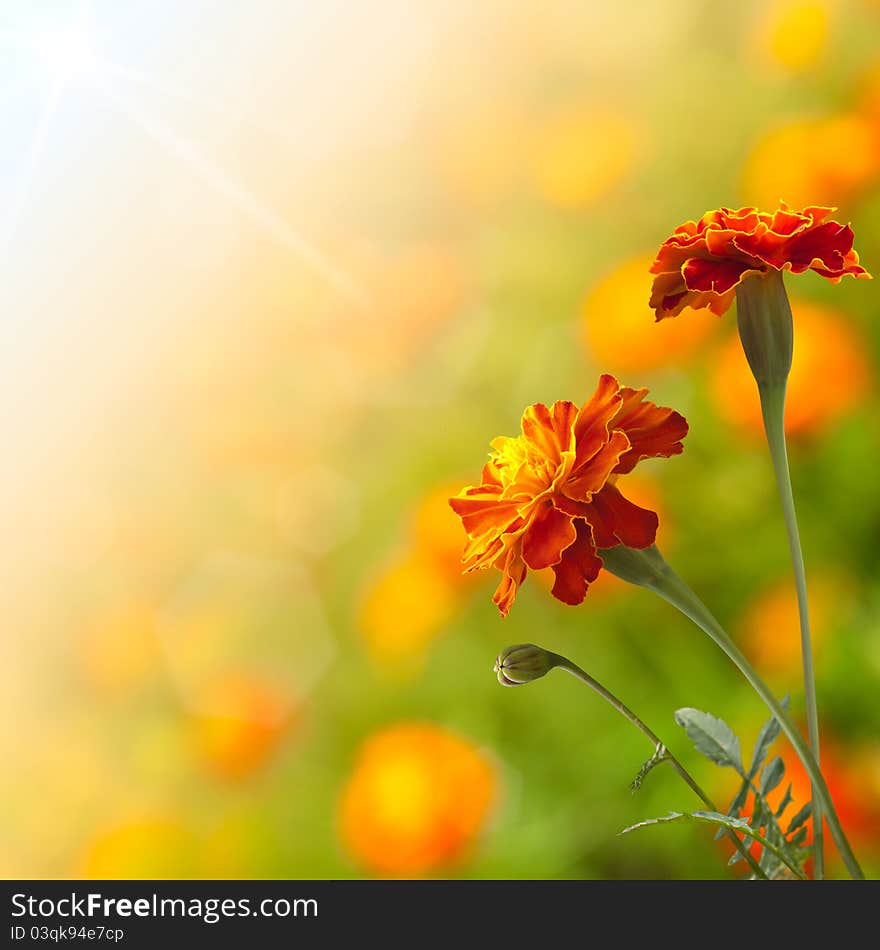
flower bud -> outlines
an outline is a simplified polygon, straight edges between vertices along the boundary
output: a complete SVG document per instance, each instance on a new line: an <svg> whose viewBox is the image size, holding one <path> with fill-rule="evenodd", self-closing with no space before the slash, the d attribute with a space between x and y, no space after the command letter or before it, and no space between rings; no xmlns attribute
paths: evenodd
<svg viewBox="0 0 880 950"><path fill-rule="evenodd" d="M496 658L494 670L501 685L508 686L522 685L542 677L559 663L559 656L532 644L519 644L505 648Z"/></svg>

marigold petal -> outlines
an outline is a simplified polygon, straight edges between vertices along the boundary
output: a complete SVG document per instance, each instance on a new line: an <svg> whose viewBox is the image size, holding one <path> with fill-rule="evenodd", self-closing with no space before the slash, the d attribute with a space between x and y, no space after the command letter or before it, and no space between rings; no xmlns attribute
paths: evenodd
<svg viewBox="0 0 880 950"><path fill-rule="evenodd" d="M527 573L527 568L522 558L520 549L521 545L517 544L509 549L500 559L501 563L495 565L502 571L502 578L493 596L493 601L498 607L503 618L507 616L514 602L519 585L524 581Z"/></svg>
<svg viewBox="0 0 880 950"><path fill-rule="evenodd" d="M573 428L576 449L575 453L574 472L594 456L599 449L608 441L609 435L608 425L622 403L619 394L621 387L616 378L610 374L603 374L593 395L578 411Z"/></svg>
<svg viewBox="0 0 880 950"><path fill-rule="evenodd" d="M529 441L541 455L557 464L561 461L562 453L570 450L573 436L572 430L578 410L574 403L567 401L557 401L551 409L541 403L534 404L526 409L522 418L522 432L525 439Z"/></svg>
<svg viewBox="0 0 880 950"><path fill-rule="evenodd" d="M682 273L688 291L710 292L717 294L725 294L737 285L745 275L758 269L749 264L733 260L702 258L692 258L685 263Z"/></svg>
<svg viewBox="0 0 880 950"><path fill-rule="evenodd" d="M622 456L614 471L617 475L629 473L641 459L652 457L670 457L683 451L682 441L689 431L688 423L682 415L671 409L659 406L645 399L647 389L635 390L626 387L621 390L622 404L611 425L617 430L623 430L632 446Z"/></svg>
<svg viewBox="0 0 880 950"><path fill-rule="evenodd" d="M500 533L508 529L518 516L518 509L520 502L516 499L501 499L498 493L482 488L467 490L469 494L450 499L450 506L461 519L466 533L472 537L482 536L490 531Z"/></svg>
<svg viewBox="0 0 880 950"><path fill-rule="evenodd" d="M553 566L555 581L552 591L553 596L564 603L573 606L579 604L584 600L589 586L597 577L602 567L602 561L597 555L590 526L583 520L574 522L576 530L576 541L565 550L559 563Z"/></svg>
<svg viewBox="0 0 880 950"><path fill-rule="evenodd" d="M834 222L828 222L796 236L787 246L787 257L792 266L792 272L799 273L812 267L816 261L821 262L821 266L835 273L843 273L846 256L852 249L854 237L852 230L848 225L842 226Z"/></svg>
<svg viewBox="0 0 880 950"><path fill-rule="evenodd" d="M654 543L658 526L658 518L655 512L639 507L624 497L615 486L608 485L596 494L589 505L590 511L587 518L592 528L596 546L600 548L614 547L620 544L633 548L640 549L647 547Z"/></svg>
<svg viewBox="0 0 880 950"><path fill-rule="evenodd" d="M559 562L565 549L575 541L576 533L571 517L554 506L551 501L540 507L523 534L522 552L523 560L530 569L539 570L553 565Z"/></svg>
<svg viewBox="0 0 880 950"><path fill-rule="evenodd" d="M620 461L629 451L631 446L630 440L623 431L617 429L608 436L608 441L586 462L573 472L561 487L562 494L571 499L581 501L588 501L592 495L603 487L612 473L619 467Z"/></svg>

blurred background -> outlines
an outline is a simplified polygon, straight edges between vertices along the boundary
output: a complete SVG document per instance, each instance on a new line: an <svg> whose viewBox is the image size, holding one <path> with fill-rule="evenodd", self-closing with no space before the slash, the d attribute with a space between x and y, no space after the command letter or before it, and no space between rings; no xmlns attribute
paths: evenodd
<svg viewBox="0 0 880 950"><path fill-rule="evenodd" d="M430 0L86 3L0 0L0 383L4 463L0 472L0 757L0 873L6 876L724 878L726 852L705 828L672 826L616 837L632 821L699 804L671 772L654 771L636 796L627 786L651 750L637 732L574 680L559 673L525 690L500 689L491 671L495 653L507 644L534 640L577 661L640 713L723 803L736 791L735 777L703 762L671 720L674 708L692 705L726 718L750 749L765 714L756 698L710 642L658 599L604 576L579 609L552 600L545 578L531 576L504 622L490 601L497 574L460 577L461 530L445 499L477 478L492 437L516 433L525 404L588 398L602 370L684 412L692 425L683 457L638 467L630 494L661 513L660 546L802 718L797 608L755 393L735 336L735 319L696 311L655 326L647 306L650 258L674 226L718 205L833 204L852 225L865 266L880 270L880 3L863 0L641 0L636 4ZM876 283L790 279L797 333L787 424L813 606L825 770L845 825L869 875L880 873L880 498L878 494L880 302ZM809 794L803 776L789 764L797 802Z"/></svg>

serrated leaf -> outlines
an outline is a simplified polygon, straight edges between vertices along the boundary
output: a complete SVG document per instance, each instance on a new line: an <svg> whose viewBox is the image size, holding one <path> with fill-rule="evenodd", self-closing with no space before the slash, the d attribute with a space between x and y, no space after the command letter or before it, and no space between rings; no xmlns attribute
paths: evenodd
<svg viewBox="0 0 880 950"><path fill-rule="evenodd" d="M788 826L786 833L788 835L801 826L810 816L812 812L812 802L808 802L794 816Z"/></svg>
<svg viewBox="0 0 880 950"><path fill-rule="evenodd" d="M664 816L641 821L622 830L619 834L623 835L637 829L651 825L684 821L689 822L695 821L705 823L719 824L729 829L747 832L751 831L748 821L744 819L733 818L716 812L698 811L688 814L673 811Z"/></svg>
<svg viewBox="0 0 880 950"><path fill-rule="evenodd" d="M765 796L779 785L784 776L785 770L785 766L781 757L777 756L764 768L761 775L760 788L761 794Z"/></svg>
<svg viewBox="0 0 880 950"><path fill-rule="evenodd" d="M795 847L801 845L805 840L808 833L808 829L806 826L802 826L789 840L789 845Z"/></svg>
<svg viewBox="0 0 880 950"><path fill-rule="evenodd" d="M756 741L752 762L748 775L749 779L755 778L761 765L766 757L770 747L779 735L781 730L781 723L774 717L763 725ZM789 696L787 695L780 701L783 708L787 710L789 703Z"/></svg>
<svg viewBox="0 0 880 950"><path fill-rule="evenodd" d="M619 834L623 835L638 829L653 825L682 822L696 822L720 825L733 831L741 832L759 843L763 847L762 860L762 867L764 863L764 854L769 854L779 863L789 867L800 879L805 877L796 862L790 865L791 859L774 843L750 826L746 819L740 819L714 812L697 811L690 814L671 812L667 815L642 821L623 829ZM770 864L769 856L766 864Z"/></svg>
<svg viewBox="0 0 880 950"><path fill-rule="evenodd" d="M733 768L745 779L745 775L741 760L739 740L727 724L722 720L707 713L691 708L682 708L675 712L674 717L677 724L683 727L698 751L720 766Z"/></svg>
<svg viewBox="0 0 880 950"><path fill-rule="evenodd" d="M777 818L781 817L788 806L793 800L792 789L792 785L790 782L785 793L775 813Z"/></svg>
<svg viewBox="0 0 880 950"><path fill-rule="evenodd" d="M729 816L737 817L742 809L745 805L748 797L749 787L748 781L744 780L741 784L740 788L727 810ZM719 840L724 833L723 828L719 828L714 837L714 840Z"/></svg>

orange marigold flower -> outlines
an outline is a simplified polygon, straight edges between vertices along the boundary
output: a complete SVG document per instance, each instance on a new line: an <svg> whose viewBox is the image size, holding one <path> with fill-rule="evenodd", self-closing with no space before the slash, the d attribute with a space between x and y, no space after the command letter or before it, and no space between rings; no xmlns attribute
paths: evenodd
<svg viewBox="0 0 880 950"><path fill-rule="evenodd" d="M556 579L551 593L570 606L581 603L603 565L597 550L623 545L644 549L654 542L658 524L657 515L630 502L616 488L617 477L629 473L642 458L679 455L688 426L681 414L645 401L646 391L622 387L612 375L604 374L592 398L579 408L570 401L558 401L550 408L540 402L525 409L520 437L500 437L492 442L493 452L483 469L481 485L466 488L449 502L461 519L468 538L462 559L466 572L495 566L503 575L493 599L505 617L528 570L553 567Z"/></svg>
<svg viewBox="0 0 880 950"><path fill-rule="evenodd" d="M360 747L354 767L342 791L338 812L340 836L347 852L368 870L384 876L413 877L446 870L464 861L471 853L499 797L499 774L490 757L470 740L433 723L405 722L390 725L370 736Z"/></svg>
<svg viewBox="0 0 880 950"><path fill-rule="evenodd" d="M859 264L858 254L853 249L853 232L849 226L825 220L836 208L808 207L798 213L782 203L772 214L749 207L733 210L725 208L708 212L697 222L689 221L678 227L662 245L650 271L654 276L650 304L658 320L678 315L685 307L708 308L719 315L725 312L733 301L736 286L750 275L767 273L773 270L800 274L810 269L836 284L845 275L860 277L870 276Z"/></svg>

